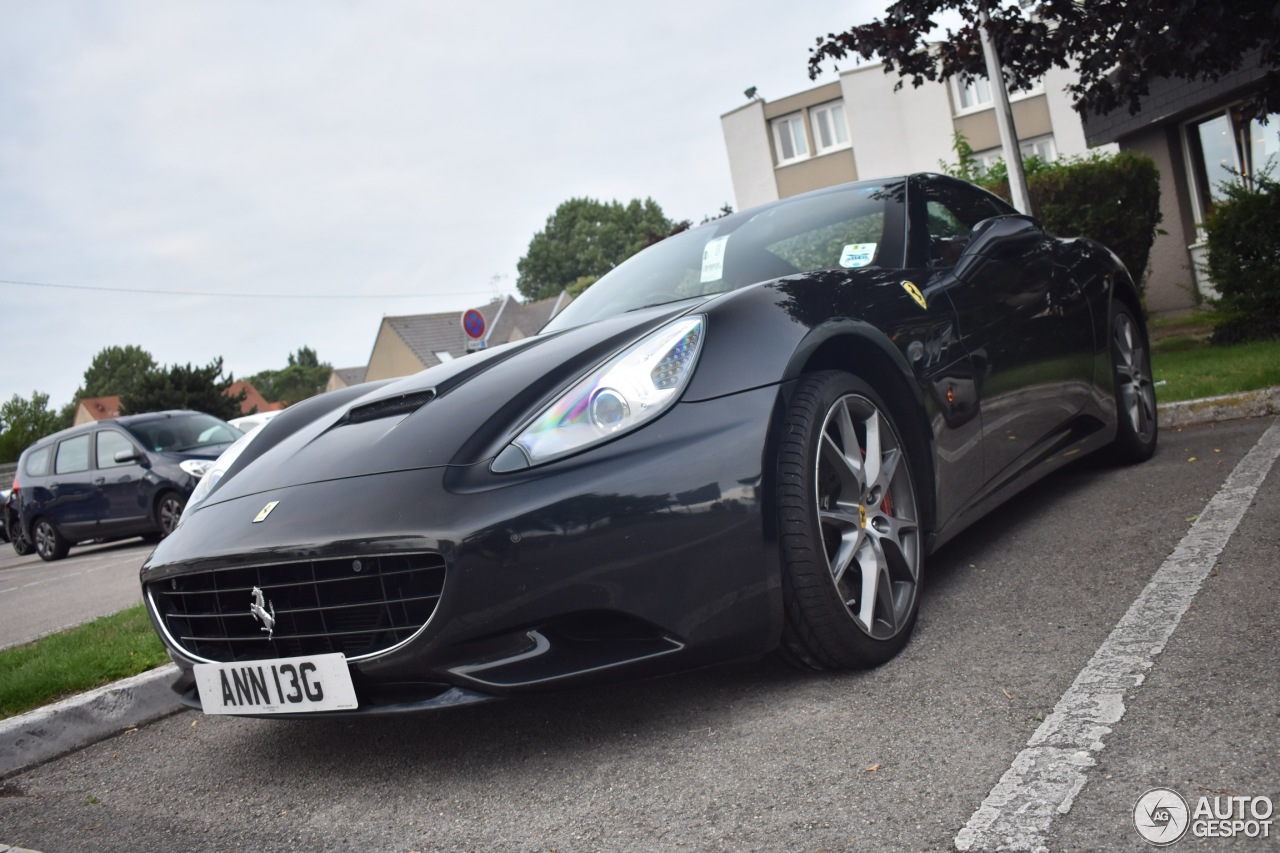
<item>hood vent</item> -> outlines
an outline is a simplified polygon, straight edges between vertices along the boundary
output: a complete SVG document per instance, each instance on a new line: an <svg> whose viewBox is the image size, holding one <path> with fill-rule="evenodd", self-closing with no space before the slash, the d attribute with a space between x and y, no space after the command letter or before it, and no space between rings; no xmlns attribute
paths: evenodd
<svg viewBox="0 0 1280 853"><path fill-rule="evenodd" d="M387 398L355 407L348 411L338 425L355 424L388 417L405 415L413 412L433 399L435 395L434 390L426 390Z"/></svg>

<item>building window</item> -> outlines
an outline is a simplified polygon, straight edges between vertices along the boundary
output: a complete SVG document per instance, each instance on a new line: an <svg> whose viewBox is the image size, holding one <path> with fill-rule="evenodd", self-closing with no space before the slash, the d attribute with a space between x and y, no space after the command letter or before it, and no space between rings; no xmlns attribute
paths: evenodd
<svg viewBox="0 0 1280 853"><path fill-rule="evenodd" d="M796 113L781 118L775 119L772 124L778 166L791 162L807 158L809 153L804 125L801 113Z"/></svg>
<svg viewBox="0 0 1280 853"><path fill-rule="evenodd" d="M954 82L958 111L968 111L991 105L993 98L989 81L984 77L977 78L959 77Z"/></svg>
<svg viewBox="0 0 1280 853"><path fill-rule="evenodd" d="M984 77L971 78L966 76L958 76L951 79L952 91L957 114L972 112L991 107L993 103L993 95L989 80ZM1027 90L1011 90L1008 97L1013 101L1039 94L1044 91L1042 82L1038 82Z"/></svg>
<svg viewBox="0 0 1280 853"><path fill-rule="evenodd" d="M1224 184L1241 180L1250 180L1252 176L1280 169L1280 114L1271 114L1266 124L1235 107L1185 125L1189 169L1198 218L1204 218L1214 205L1225 198Z"/></svg>
<svg viewBox="0 0 1280 853"><path fill-rule="evenodd" d="M1057 159L1056 145L1052 134L1019 141L1019 149L1024 160L1034 156L1046 162L1052 162ZM993 148L972 154L979 173L983 174L999 162L1003 162L1003 148Z"/></svg>
<svg viewBox="0 0 1280 853"><path fill-rule="evenodd" d="M816 149L818 154L849 146L848 130L842 101L833 101L810 109Z"/></svg>

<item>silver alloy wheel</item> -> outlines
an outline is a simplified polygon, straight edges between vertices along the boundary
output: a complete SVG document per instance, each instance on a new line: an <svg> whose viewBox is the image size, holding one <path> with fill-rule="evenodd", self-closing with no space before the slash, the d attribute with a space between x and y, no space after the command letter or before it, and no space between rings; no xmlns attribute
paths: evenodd
<svg viewBox="0 0 1280 853"><path fill-rule="evenodd" d="M1116 313L1113 325L1113 339L1116 357L1115 370L1119 401L1122 409L1121 416L1127 416L1134 433L1143 442L1150 441L1156 414L1156 401L1149 357L1141 335L1131 317L1125 312Z"/></svg>
<svg viewBox="0 0 1280 853"><path fill-rule="evenodd" d="M34 530L35 548L38 555L48 561L57 550L57 535L51 523L41 519L36 525Z"/></svg>
<svg viewBox="0 0 1280 853"><path fill-rule="evenodd" d="M158 519L162 536L168 536L176 528L181 517L184 506L184 502L174 495L170 494L161 499L158 509Z"/></svg>
<svg viewBox="0 0 1280 853"><path fill-rule="evenodd" d="M815 484L819 523L828 565L841 601L861 631L878 640L894 638L910 620L918 585L920 564L920 533L916 497L902 450L891 426L872 401L858 394L848 394L837 400L824 418L816 464Z"/></svg>

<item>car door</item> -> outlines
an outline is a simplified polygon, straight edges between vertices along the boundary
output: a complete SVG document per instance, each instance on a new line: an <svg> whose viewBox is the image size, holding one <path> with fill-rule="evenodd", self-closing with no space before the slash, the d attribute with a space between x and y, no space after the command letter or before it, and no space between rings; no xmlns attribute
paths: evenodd
<svg viewBox="0 0 1280 853"><path fill-rule="evenodd" d="M91 434L86 432L58 442L54 455L53 473L48 482L50 498L42 512L65 538L73 541L96 537L98 519L101 512L101 498L92 481L93 473L91 466Z"/></svg>
<svg viewBox="0 0 1280 853"><path fill-rule="evenodd" d="M94 435L96 464L94 483L101 494L105 508L101 521L101 531L105 535L134 533L149 526L145 470L140 461L146 455L124 433L113 428L99 429ZM120 461L116 459L117 454L128 454L130 458Z"/></svg>
<svg viewBox="0 0 1280 853"><path fill-rule="evenodd" d="M1001 254L983 263L979 272L960 281L951 274L967 248L973 227L983 220L1014 211L975 186L933 175L919 182L923 212L916 220L927 230L932 281L940 284L955 308L961 338L975 363L976 392L982 423L983 449L988 485L994 490L1052 451L1057 438L1086 403L1093 374L1091 335L1087 303L1076 294L1068 276L1056 274L1055 240L1048 235L1014 252Z"/></svg>

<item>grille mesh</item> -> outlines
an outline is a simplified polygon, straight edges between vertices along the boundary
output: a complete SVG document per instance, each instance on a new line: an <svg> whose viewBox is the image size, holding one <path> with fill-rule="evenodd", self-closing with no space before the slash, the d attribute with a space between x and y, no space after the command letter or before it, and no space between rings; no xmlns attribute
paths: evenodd
<svg viewBox="0 0 1280 853"><path fill-rule="evenodd" d="M224 662L340 652L350 658L375 654L407 640L425 624L436 608L444 583L444 562L438 554L398 554L301 561L246 567L233 567L176 576L148 583L148 593L171 638L186 651L204 660ZM271 638L250 611L254 588L261 589L267 611L274 610L275 623Z"/></svg>

